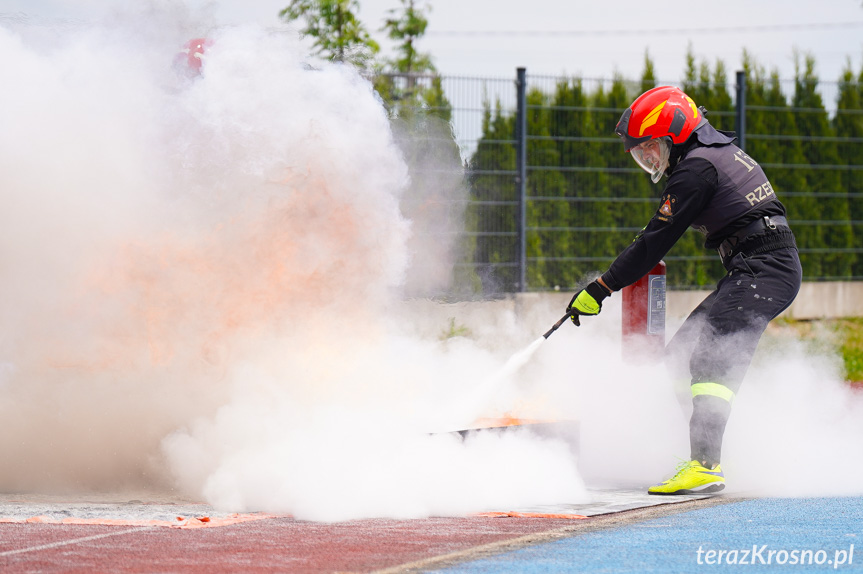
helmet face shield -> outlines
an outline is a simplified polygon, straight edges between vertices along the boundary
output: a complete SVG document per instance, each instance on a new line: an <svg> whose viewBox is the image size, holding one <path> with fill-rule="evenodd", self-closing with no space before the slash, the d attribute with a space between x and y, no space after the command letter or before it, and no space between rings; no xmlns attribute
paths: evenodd
<svg viewBox="0 0 863 574"><path fill-rule="evenodd" d="M665 171L668 167L670 152L669 138L663 137L645 141L630 149L630 152L637 164L649 174L653 183L657 183L660 179Z"/></svg>

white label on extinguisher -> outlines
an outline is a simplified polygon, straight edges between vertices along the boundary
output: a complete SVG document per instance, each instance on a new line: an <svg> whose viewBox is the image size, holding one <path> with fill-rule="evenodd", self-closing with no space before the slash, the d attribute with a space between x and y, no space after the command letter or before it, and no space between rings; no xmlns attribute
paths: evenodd
<svg viewBox="0 0 863 574"><path fill-rule="evenodd" d="M666 315L665 311L666 303L666 275L649 275L648 279L649 291L647 321L647 330L648 334L662 334L665 330L665 323Z"/></svg>

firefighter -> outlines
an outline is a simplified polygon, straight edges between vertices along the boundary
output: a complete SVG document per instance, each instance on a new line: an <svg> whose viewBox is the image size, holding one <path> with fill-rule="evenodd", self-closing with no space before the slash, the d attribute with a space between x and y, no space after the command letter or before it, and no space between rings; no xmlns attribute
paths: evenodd
<svg viewBox="0 0 863 574"><path fill-rule="evenodd" d="M639 96L622 115L615 131L623 140L624 147L657 184L664 174L668 177L656 213L631 244L620 253L605 273L573 296L567 309L577 324L579 315L598 315L603 300L647 274L691 226L705 235L705 248L716 249L727 272L712 292L695 308L667 346L666 355L673 362L683 356L688 364L692 409L689 426L691 458L679 466L673 477L648 489L651 494L685 494L715 492L724 489L725 478L720 465L722 440L731 407L759 340L768 323L790 305L800 289L802 271L794 238L786 218L786 210L759 164L735 144L734 133L715 130L705 117L706 110L700 108L679 88L666 86L652 89Z"/></svg>

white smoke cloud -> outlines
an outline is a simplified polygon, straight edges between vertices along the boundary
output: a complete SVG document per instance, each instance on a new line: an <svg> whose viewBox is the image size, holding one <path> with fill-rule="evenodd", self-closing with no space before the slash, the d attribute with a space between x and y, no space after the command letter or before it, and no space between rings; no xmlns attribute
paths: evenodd
<svg viewBox="0 0 863 574"><path fill-rule="evenodd" d="M421 255L436 269L446 268L435 257L453 257L451 249L423 249L399 205L411 182L385 113L369 83L348 67L324 65L308 69L293 34L246 28L210 30L202 78L176 76L170 63L194 26L156 12L136 16L133 30L115 16L111 33L94 25L37 36L52 42L31 45L32 31L0 28L0 61L8 87L0 96L4 128L0 134L0 181L4 202L0 248L6 279L0 286L2 377L0 384L0 457L17 462L0 469L0 489L114 489L125 484L182 488L223 508L288 512L312 520L461 513L584 498L584 489L566 443L520 432L462 439L447 432L464 422L452 413L464 394L498 368L520 342L517 330L498 334L503 343L494 351L462 338L439 340L445 323L419 335L398 296L405 285L442 281L440 272L413 283L407 278Z"/></svg>
<svg viewBox="0 0 863 574"><path fill-rule="evenodd" d="M863 472L863 460L859 455L859 441L863 433L863 396L843 381L844 372L840 360L834 353L797 341L780 339L776 346L758 358L737 398L726 438L727 473L735 479L734 490L748 495L771 496L842 496L863 494L863 486L858 478Z"/></svg>

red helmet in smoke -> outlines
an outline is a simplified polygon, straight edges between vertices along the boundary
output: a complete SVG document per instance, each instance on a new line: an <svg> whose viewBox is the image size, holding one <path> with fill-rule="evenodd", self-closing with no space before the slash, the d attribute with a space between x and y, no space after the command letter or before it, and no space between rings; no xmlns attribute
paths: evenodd
<svg viewBox="0 0 863 574"><path fill-rule="evenodd" d="M210 41L205 38L198 38L188 41L183 48L176 56L174 62L175 69L191 77L201 75L202 71L203 61L206 49L210 45Z"/></svg>

